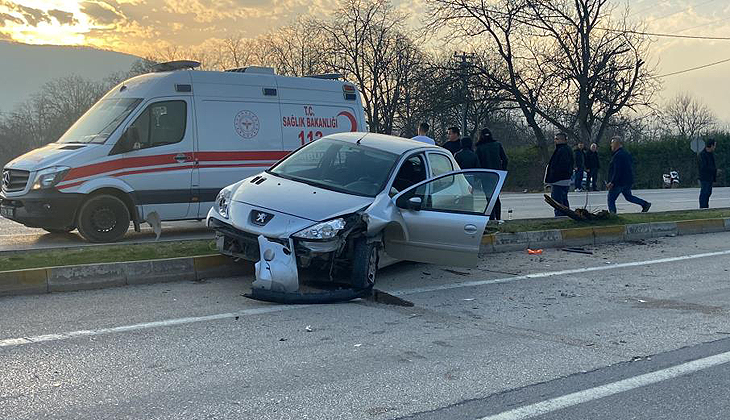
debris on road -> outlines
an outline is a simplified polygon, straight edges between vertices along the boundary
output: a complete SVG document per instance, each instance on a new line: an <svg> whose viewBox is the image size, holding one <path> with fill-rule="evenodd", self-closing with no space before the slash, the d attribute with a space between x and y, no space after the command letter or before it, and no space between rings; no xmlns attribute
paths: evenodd
<svg viewBox="0 0 730 420"><path fill-rule="evenodd" d="M543 250L541 249L537 249L535 250L528 248L527 251L528 254L533 255L539 255L543 253Z"/></svg>
<svg viewBox="0 0 730 420"><path fill-rule="evenodd" d="M567 248L562 248L562 251L573 253L576 253L589 255L593 255L592 251L585 250L584 248L580 247L569 247Z"/></svg>
<svg viewBox="0 0 730 420"><path fill-rule="evenodd" d="M545 202L555 209L561 212L576 221L588 221L605 220L609 218L610 214L607 210L603 210L595 212L590 211L585 208L577 208L575 211L559 203L547 194L544 194Z"/></svg>
<svg viewBox="0 0 730 420"><path fill-rule="evenodd" d="M308 325L305 327L305 331L308 332L313 332L313 330L311 326L312 325Z"/></svg>

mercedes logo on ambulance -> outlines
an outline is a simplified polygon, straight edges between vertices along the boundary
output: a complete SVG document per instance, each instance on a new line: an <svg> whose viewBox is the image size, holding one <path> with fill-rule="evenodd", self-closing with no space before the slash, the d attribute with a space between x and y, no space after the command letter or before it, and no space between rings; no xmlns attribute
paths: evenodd
<svg viewBox="0 0 730 420"><path fill-rule="evenodd" d="M6 170L3 173L2 185L4 189L9 190L11 181L10 171Z"/></svg>

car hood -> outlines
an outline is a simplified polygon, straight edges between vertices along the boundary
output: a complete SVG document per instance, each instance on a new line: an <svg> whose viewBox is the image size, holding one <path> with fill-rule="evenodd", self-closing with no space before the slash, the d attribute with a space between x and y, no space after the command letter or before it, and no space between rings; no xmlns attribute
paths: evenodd
<svg viewBox="0 0 730 420"><path fill-rule="evenodd" d="M95 145L67 144L52 143L42 147L31 151L14 159L5 166L8 168L31 171L43 169L55 165L61 165L70 157L83 152L86 148L93 147Z"/></svg>
<svg viewBox="0 0 730 420"><path fill-rule="evenodd" d="M316 222L330 219L338 216L355 212L371 204L375 198L346 194L316 187L303 183L282 178L266 173L262 173L241 183L232 196L232 202L244 203L265 210L271 210Z"/></svg>

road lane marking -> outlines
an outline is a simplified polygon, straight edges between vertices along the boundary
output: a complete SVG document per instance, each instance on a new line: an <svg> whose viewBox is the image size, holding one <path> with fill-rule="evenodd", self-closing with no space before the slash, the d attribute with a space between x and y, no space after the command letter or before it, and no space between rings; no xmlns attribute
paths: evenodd
<svg viewBox="0 0 730 420"><path fill-rule="evenodd" d="M12 347L43 342L58 341L81 337L85 337L140 330L163 327L219 320L239 317L265 314L286 311L306 307L306 305L278 305L249 309L237 312L226 313L195 317L189 317L135 324L124 326L86 330L82 330L70 332L54 334L49 334L0 340L0 348L5 347Z"/></svg>
<svg viewBox="0 0 730 420"><path fill-rule="evenodd" d="M730 362L730 351L720 354L688 362L668 368L618 381L604 385L573 393L521 407L494 415L482 418L478 420L522 420L532 418L574 406L653 384L682 376Z"/></svg>
<svg viewBox="0 0 730 420"><path fill-rule="evenodd" d="M523 280L568 275L603 271L649 265L662 264L688 260L721 256L730 255L730 250L665 258L660 259L608 265L548 272L536 273L496 279L447 284L441 285L427 286L411 289L389 292L394 295L398 296L470 287L475 287L487 285L505 283Z"/></svg>
<svg viewBox="0 0 730 420"><path fill-rule="evenodd" d="M122 326L89 330L82 330L64 333L50 334L16 338L0 339L0 348L27 345L41 342L60 341L75 338L101 335L131 331L188 324L246 316L258 315L311 307L311 305L278 305L250 309L235 312L209 315L205 316L180 318ZM557 271L530 274L497 279L447 284L392 291L386 291L394 296L400 296L431 292L512 282L523 280L610 270L631 267L668 263L703 258L730 255L730 250L635 262Z"/></svg>

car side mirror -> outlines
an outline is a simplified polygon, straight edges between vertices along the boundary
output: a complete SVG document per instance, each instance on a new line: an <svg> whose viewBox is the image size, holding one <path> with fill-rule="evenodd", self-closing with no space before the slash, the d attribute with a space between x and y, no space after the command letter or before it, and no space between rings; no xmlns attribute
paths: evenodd
<svg viewBox="0 0 730 420"><path fill-rule="evenodd" d="M420 211L422 207L422 199L419 197L411 197L406 200L406 198L402 196L397 200L396 205L397 207L411 210L416 211Z"/></svg>

